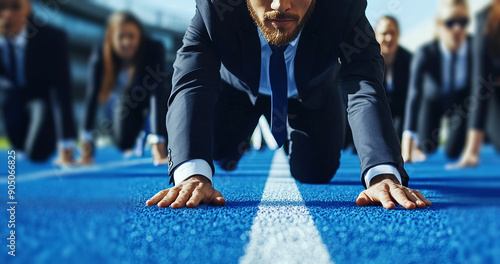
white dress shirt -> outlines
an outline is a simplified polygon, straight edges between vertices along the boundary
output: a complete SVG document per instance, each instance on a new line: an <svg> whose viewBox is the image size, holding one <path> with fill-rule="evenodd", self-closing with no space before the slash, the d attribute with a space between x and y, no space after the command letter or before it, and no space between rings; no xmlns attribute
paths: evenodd
<svg viewBox="0 0 500 264"><path fill-rule="evenodd" d="M25 65L26 49L28 42L27 28L25 26L19 34L8 40L4 35L0 39L0 44L2 48L2 52L4 68L10 70L11 65L10 56L10 48L7 41L10 41L14 49L17 71L17 83L19 84L19 88L25 87L27 83L25 69ZM58 144L60 148L69 149L74 148L75 144L75 139L65 139L63 140L59 140Z"/></svg>
<svg viewBox="0 0 500 264"><path fill-rule="evenodd" d="M455 69L452 69L452 53L449 48L447 48L443 41L440 41L439 46L441 54L441 66L442 90L442 94L446 94L452 89L450 86L451 81L450 80L451 70L455 70L455 86L453 89L456 91L463 90L467 86L468 68L468 55L467 53L469 44L467 39L457 51L457 58ZM403 132L403 138L409 138L413 139L418 146L418 139L416 131L407 130Z"/></svg>
<svg viewBox="0 0 500 264"><path fill-rule="evenodd" d="M204 159L193 159L185 162L179 165L174 171L174 180L177 185L193 175L201 175L207 177L211 182L213 173L209 164ZM270 59L272 51L266 39L259 30L259 34L261 46L261 70L259 92L261 94L270 96L272 92L270 83L269 70ZM301 33L300 32L296 39L290 42L284 53L288 77L288 97L300 99L298 93L297 86L296 86L294 69L295 57L298 46ZM383 164L374 167L368 170L364 177L365 182L367 187L369 187L371 179L378 175L387 174L391 174L396 176L400 183L402 182L400 174L394 165L387 164Z"/></svg>

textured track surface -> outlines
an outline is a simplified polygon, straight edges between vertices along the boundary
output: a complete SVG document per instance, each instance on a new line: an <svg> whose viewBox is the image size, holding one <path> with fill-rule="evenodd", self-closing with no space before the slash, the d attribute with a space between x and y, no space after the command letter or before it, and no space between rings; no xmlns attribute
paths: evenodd
<svg viewBox="0 0 500 264"><path fill-rule="evenodd" d="M281 262L320 263L326 262L345 263L500 263L500 156L488 147L483 152L483 163L479 168L460 171L445 171L443 164L447 162L440 152L424 163L406 167L412 177L410 187L420 189L435 205L425 210L407 211L400 207L391 211L378 207L356 207L354 200L362 189L359 178L359 163L355 155L343 154L341 169L329 185L311 185L295 183L286 172L286 163L270 151L247 153L235 172L227 173L218 170L214 184L225 196L228 205L222 208L206 207L176 210L144 206L145 200L159 190L167 187L166 167L152 167L148 158L123 160L118 152L112 149L100 151L99 166L92 168L60 169L47 165L36 165L19 162L17 172L16 257L7 256L7 188L5 174L0 175L0 242L0 263L277 263ZM6 163L6 151L1 151L0 158Z"/></svg>

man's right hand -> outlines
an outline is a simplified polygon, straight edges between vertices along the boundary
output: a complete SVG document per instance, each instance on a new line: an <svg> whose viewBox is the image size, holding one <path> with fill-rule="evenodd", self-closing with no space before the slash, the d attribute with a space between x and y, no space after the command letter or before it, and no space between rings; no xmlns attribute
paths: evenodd
<svg viewBox="0 0 500 264"><path fill-rule="evenodd" d="M94 163L93 156L93 144L90 142L84 141L83 143L82 141L81 152L81 156L77 163L81 165L90 165Z"/></svg>
<svg viewBox="0 0 500 264"><path fill-rule="evenodd" d="M425 161L428 157L418 148L414 142L414 140L410 138L403 138L401 145L402 149L402 153L403 159L405 163L420 162Z"/></svg>
<svg viewBox="0 0 500 264"><path fill-rule="evenodd" d="M214 189L210 180L203 176L199 175L195 175L185 180L181 183L172 188L163 190L159 192L147 201L146 202L146 206L158 205L158 207L170 207L175 209L184 208L182 207L194 208L202 204L217 206L225 206L225 200L220 192Z"/></svg>

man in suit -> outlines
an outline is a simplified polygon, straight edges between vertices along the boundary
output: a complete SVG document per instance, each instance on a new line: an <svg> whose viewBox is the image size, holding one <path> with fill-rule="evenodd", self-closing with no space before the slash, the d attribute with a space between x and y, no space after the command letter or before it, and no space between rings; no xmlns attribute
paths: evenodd
<svg viewBox="0 0 500 264"><path fill-rule="evenodd" d="M466 0L445 0L440 2L440 6L437 19L438 37L437 39L423 45L415 54L412 61L410 86L408 94L406 116L402 142L403 156L406 162L418 162L426 159L426 155L434 153L440 145L439 135L442 130L442 119L447 120L446 125L447 135L444 150L446 156L453 159L459 157L464 147L469 113L460 109L462 105L466 104L470 95L472 86L472 38L467 36L467 27L469 23L469 9Z"/></svg>
<svg viewBox="0 0 500 264"><path fill-rule="evenodd" d="M59 163L68 164L72 163L72 151L76 134L72 106L67 42L65 34L61 31L46 25L38 27L32 18L31 11L31 4L29 0L0 0L0 28L1 32L0 57L0 85L2 117L8 138L14 148L20 152L24 152L29 159L35 161L46 161L56 150L57 133L60 135L60 154ZM59 120L55 119L54 112L61 114ZM55 111L52 107L55 102L58 107ZM59 122L61 130L55 129Z"/></svg>
<svg viewBox="0 0 500 264"><path fill-rule="evenodd" d="M297 181L308 183L328 183L339 166L340 151L343 144L344 122L343 98L347 99L350 124L353 128L355 143L360 155L362 184L369 188L362 192L357 199L358 206L380 203L387 209L395 208L394 200L406 208L425 207L431 204L420 192L406 188L409 178L404 169L398 141L383 88L383 60L372 29L365 16L366 1L284 0L215 1L198 0L196 14L188 28L174 65L173 88L169 102L167 121L170 159L169 174L176 186L156 194L145 204L171 208L195 207L201 204L224 205L222 194L213 188L211 180L214 172L213 159L225 170L233 169L242 155L259 117L263 114L270 120L272 133L279 146L284 145L289 156L291 174ZM345 98L338 87L339 73L346 93ZM343 62L338 72L339 59Z"/></svg>

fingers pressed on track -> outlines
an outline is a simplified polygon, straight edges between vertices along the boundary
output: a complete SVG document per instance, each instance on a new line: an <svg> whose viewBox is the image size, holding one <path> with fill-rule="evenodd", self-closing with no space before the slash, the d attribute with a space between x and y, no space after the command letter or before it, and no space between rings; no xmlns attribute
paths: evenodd
<svg viewBox="0 0 500 264"><path fill-rule="evenodd" d="M432 204L433 203L426 198L425 197L419 190L413 190L413 191L420 199L421 200L428 206L431 206Z"/></svg>
<svg viewBox="0 0 500 264"><path fill-rule="evenodd" d="M386 189L383 189L379 191L377 195L378 195L378 199L382 204L384 208L389 209L394 209L395 207L395 205L391 198L390 194L389 193Z"/></svg>
<svg viewBox="0 0 500 264"><path fill-rule="evenodd" d="M366 194L366 190L362 192L361 192L356 200L356 204L359 206L366 206L372 204L372 202L368 195Z"/></svg>
<svg viewBox="0 0 500 264"><path fill-rule="evenodd" d="M187 203L186 202L186 207L190 208L194 208L200 205L204 197L202 193L200 192L198 188L194 189L196 190L193 190L192 194Z"/></svg>
<svg viewBox="0 0 500 264"><path fill-rule="evenodd" d="M406 188L405 187L404 191L409 200L410 200L419 208L424 208L426 207L426 203L421 200L413 190Z"/></svg>
<svg viewBox="0 0 500 264"><path fill-rule="evenodd" d="M399 204L407 209L415 209L416 205L415 203L410 200L407 196L406 192L401 188L397 187L393 187L392 189L391 187L391 194L392 196L398 203Z"/></svg>
<svg viewBox="0 0 500 264"><path fill-rule="evenodd" d="M210 197L210 198L207 203L208 205L219 206L225 206L225 200L220 192L216 190L214 190L214 191Z"/></svg>
<svg viewBox="0 0 500 264"><path fill-rule="evenodd" d="M148 206L155 205L160 201L168 194L169 190L170 189L165 189L167 190L163 190L154 195L153 197L146 201L146 205Z"/></svg>
<svg viewBox="0 0 500 264"><path fill-rule="evenodd" d="M185 186L184 185L182 189L179 193L176 199L175 200L171 205L172 208L176 209L185 207L186 203L189 199L191 196L193 189L192 187Z"/></svg>
<svg viewBox="0 0 500 264"><path fill-rule="evenodd" d="M171 205L176 199L181 189L179 188L171 188L168 193L158 204L159 207L167 207Z"/></svg>

